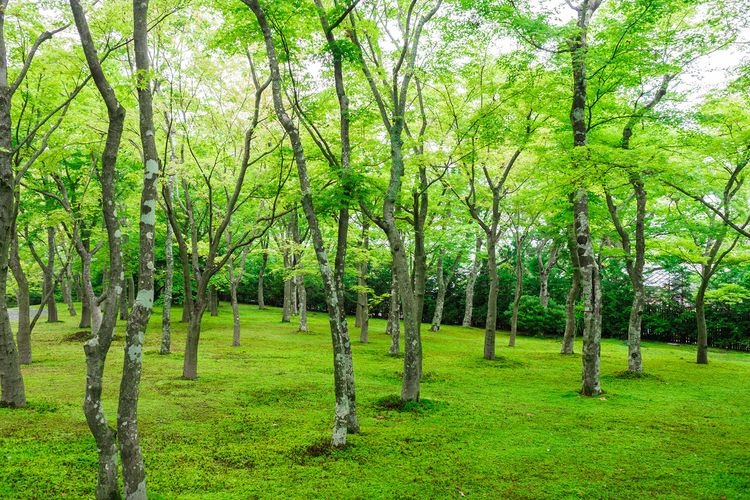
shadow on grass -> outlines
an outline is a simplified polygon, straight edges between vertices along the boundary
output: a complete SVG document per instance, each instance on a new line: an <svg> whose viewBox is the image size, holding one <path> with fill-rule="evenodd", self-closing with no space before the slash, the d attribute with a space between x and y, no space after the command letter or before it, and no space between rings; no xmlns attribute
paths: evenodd
<svg viewBox="0 0 750 500"><path fill-rule="evenodd" d="M385 411L395 411L403 413L411 413L419 415L423 415L428 413L440 411L448 406L445 402L427 399L421 399L418 401L404 401L397 395L388 395L376 401L375 406L378 410Z"/></svg>

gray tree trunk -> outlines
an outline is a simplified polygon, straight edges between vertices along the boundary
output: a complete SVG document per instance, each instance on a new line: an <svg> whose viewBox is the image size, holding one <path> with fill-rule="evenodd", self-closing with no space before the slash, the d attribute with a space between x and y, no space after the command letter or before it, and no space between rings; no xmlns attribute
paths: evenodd
<svg viewBox="0 0 750 500"><path fill-rule="evenodd" d="M539 300L542 307L546 309L549 303L549 289L548 284L549 276L553 267L555 266L559 253L559 247L557 243L553 241L546 264L543 259L543 255L546 244L542 244L538 249L537 258L540 280L540 287Z"/></svg>
<svg viewBox="0 0 750 500"><path fill-rule="evenodd" d="M96 330L92 331L93 337L84 344L86 359L86 394L83 407L87 422L96 442L99 455L99 473L96 493L98 498L119 498L116 435L108 424L101 401L104 365L114 331L119 296L122 291L122 261L120 245L120 231L114 204L115 196L115 170L117 155L124 126L125 110L117 100L116 95L104 76L83 9L78 0L70 0L71 9L92 77L107 107L108 115L108 130L102 155L100 177L102 193L102 207L109 246L109 278L101 323ZM88 293L92 309L97 309L89 279Z"/></svg>
<svg viewBox="0 0 750 500"><path fill-rule="evenodd" d="M31 339L31 328L30 307L29 286L28 281L21 265L18 249L18 241L17 236L12 239L10 254L9 265L12 270L17 287L16 295L18 304L18 326L16 335L19 361L22 364L31 364L32 360Z"/></svg>
<svg viewBox="0 0 750 500"><path fill-rule="evenodd" d="M491 360L495 359L495 342L497 314L497 300L499 284L499 279L497 271L497 266L496 245L493 237L488 235L487 247L488 255L488 263L489 285L487 311L485 325L484 352L484 359Z"/></svg>
<svg viewBox="0 0 750 500"><path fill-rule="evenodd" d="M292 277L290 273L290 269L291 267L289 251L285 249L283 257L285 272L288 275L284 281L284 289L282 317L282 322L287 323L291 321L292 311L292 293L293 289L292 284Z"/></svg>
<svg viewBox="0 0 750 500"><path fill-rule="evenodd" d="M233 319L233 346L240 346L240 319L238 302L237 295L237 285L234 283L230 283L230 294L231 304Z"/></svg>
<svg viewBox="0 0 750 500"><path fill-rule="evenodd" d="M77 274L75 279L77 291L77 296L81 302L81 318L79 322L79 328L91 328L91 309L87 294L86 294L82 276L81 274ZM86 251L88 251L88 243L86 243Z"/></svg>
<svg viewBox="0 0 750 500"><path fill-rule="evenodd" d="M298 292L299 302L298 300L299 314L299 323L298 332L308 332L307 303L307 294L305 284L305 279L303 274L298 274L296 277L296 287Z"/></svg>
<svg viewBox="0 0 750 500"><path fill-rule="evenodd" d="M55 251L56 247L55 236L56 231L54 227L47 227L47 261L44 270L44 283L43 290L46 297L48 294L47 305L47 322L58 322L59 318L54 291L56 283L54 275L55 263Z"/></svg>
<svg viewBox="0 0 750 500"><path fill-rule="evenodd" d="M172 243L173 237L171 225L167 222L165 241L165 280L163 296L162 319L162 332L160 354L170 354L171 350L171 309L173 297L174 261ZM167 196L171 196L174 184L174 176L170 174L167 189Z"/></svg>
<svg viewBox="0 0 750 500"><path fill-rule="evenodd" d="M601 290L598 266L594 254L589 223L588 192L584 186L578 186L570 196L574 218L574 226L584 308L584 321L582 367L582 384L581 393L586 396L594 396L601 393L600 380L601 301ZM585 148L587 143L588 124L586 120L587 90L586 60L588 47L587 42L587 31L590 20L594 13L601 4L601 0L584 0L578 9L577 34L569 40L573 81L573 96L570 114L570 120L572 127L574 148Z"/></svg>
<svg viewBox="0 0 750 500"><path fill-rule="evenodd" d="M386 333L391 336L391 344L389 350L390 355L396 356L400 355L400 301L398 284L396 275L392 267L391 271L392 273L391 291L389 312Z"/></svg>
<svg viewBox="0 0 750 500"><path fill-rule="evenodd" d="M518 320L520 299L522 290L524 270L523 261L523 247L525 236L516 238L516 260L514 268L515 280L514 296L512 305L511 326L511 330L509 340L509 347L514 347L516 342Z"/></svg>
<svg viewBox="0 0 750 500"><path fill-rule="evenodd" d="M299 179L302 206L307 220L323 282L332 336L334 367L334 383L336 400L332 446L344 446L347 432L360 432L356 411L353 368L350 342L343 300L343 275L348 215L346 208L342 209L339 219L339 234L335 267L332 271L312 199L312 193L302 141L295 123L286 111L282 97L281 78L273 35L264 13L257 0L243 0L254 13L263 34L270 71L274 107L277 117L288 135L292 146ZM342 125L342 173L347 176L349 167L347 98L343 91L341 72L342 56L333 50L337 95L340 101ZM328 42L334 37L327 27L325 11L318 2L319 11Z"/></svg>
<svg viewBox="0 0 750 500"><path fill-rule="evenodd" d="M566 323L561 350L561 354L574 354L574 347L576 331L577 327L576 323L575 306L581 291L581 283L577 252L573 225L570 225L567 232L568 236L567 240L568 248L570 253L572 266L572 275L571 284L566 301Z"/></svg>
<svg viewBox="0 0 750 500"><path fill-rule="evenodd" d="M471 327L472 322L475 283L481 269L482 264L480 256L481 249L483 242L481 237L477 237L473 262L467 281L465 300L465 310L462 323L462 327Z"/></svg>
<svg viewBox="0 0 750 500"><path fill-rule="evenodd" d="M268 258L268 244L261 242L262 248L261 264L258 275L258 284L257 295L258 307L261 311L265 309L264 290L264 279Z"/></svg>
<svg viewBox="0 0 750 500"><path fill-rule="evenodd" d="M360 330L360 343L368 343L369 327L369 295L367 291L368 283L367 284L369 241L369 225L366 219L362 222L362 238L360 244L363 253L360 256L360 260L357 265L358 273L357 314L358 324Z"/></svg>
<svg viewBox="0 0 750 500"><path fill-rule="evenodd" d="M696 341L697 347L696 364L708 364L708 352L707 329L705 314L705 293L709 283L710 277L708 270L708 266L702 265L701 274L701 280L696 297L695 306L696 316L697 336Z"/></svg>
<svg viewBox="0 0 750 500"><path fill-rule="evenodd" d="M129 292L128 287L131 285L127 279L123 283L124 287L123 291L120 295L119 302L119 320L127 320L128 314L128 294Z"/></svg>
<svg viewBox="0 0 750 500"><path fill-rule="evenodd" d="M209 288L209 304L210 316L214 317L218 316L218 292L215 286L211 285Z"/></svg>
<svg viewBox="0 0 750 500"><path fill-rule="evenodd" d="M445 256L444 250L441 246L439 253L437 264L436 274L438 289L435 304L435 309L432 320L430 330L434 332L439 331L441 324L442 317L446 292L446 285L443 268L444 266L443 260Z"/></svg>
<svg viewBox="0 0 750 500"><path fill-rule="evenodd" d="M71 267L71 263L67 262L61 278L61 289L64 302L66 305L70 316L74 318L77 314L73 301L72 293L73 281Z"/></svg>

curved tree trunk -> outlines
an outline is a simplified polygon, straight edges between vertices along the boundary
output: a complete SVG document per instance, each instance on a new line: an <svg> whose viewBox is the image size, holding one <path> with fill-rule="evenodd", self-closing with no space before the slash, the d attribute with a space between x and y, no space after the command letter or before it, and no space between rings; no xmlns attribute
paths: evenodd
<svg viewBox="0 0 750 500"><path fill-rule="evenodd" d="M206 298L199 295L193 301L193 305L189 320L187 333L183 367L183 378L189 380L193 380L197 379L197 360L198 347L201 330L201 320L206 308Z"/></svg>
<svg viewBox="0 0 750 500"><path fill-rule="evenodd" d="M480 255L481 249L483 242L481 237L477 237L473 262L472 267L467 280L465 300L465 310L462 323L462 327L471 327L472 323L473 310L474 292L476 280L480 272L482 265Z"/></svg>

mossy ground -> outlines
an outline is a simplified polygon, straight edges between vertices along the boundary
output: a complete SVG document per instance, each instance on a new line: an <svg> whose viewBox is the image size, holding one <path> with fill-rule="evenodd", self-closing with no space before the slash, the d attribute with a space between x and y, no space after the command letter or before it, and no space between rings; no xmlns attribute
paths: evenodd
<svg viewBox="0 0 750 500"><path fill-rule="evenodd" d="M580 356L560 356L555 340L520 337L516 348L506 348L507 336L498 335L498 360L482 360L483 331L446 326L435 334L423 329L424 361L423 402L399 406L401 360L387 355L389 342L383 320L372 320L369 344L353 343L358 409L362 431L341 451L328 447L333 405L332 357L326 316L310 314L311 333L297 334L295 324L281 324L279 310L258 311L254 306L242 306L242 347L232 348L231 311L225 303L218 318L205 317L199 352L199 380L190 382L180 379L186 325L173 325L173 355L158 355L160 319L154 316L146 341L139 418L150 495L155 498L320 498L460 497L495 498L593 497L598 498L750 498L750 354L711 351L709 366L695 365L693 348L644 343L644 364L650 376L634 379L622 376L628 350L622 341L606 340L602 347L602 397L587 398L579 396ZM23 369L29 406L18 411L0 407L0 498L93 497L97 464L96 449L81 411L85 373L82 346L75 319L59 324L39 323L33 337L34 364ZM105 411L113 424L123 355L121 335L112 346L106 372Z"/></svg>

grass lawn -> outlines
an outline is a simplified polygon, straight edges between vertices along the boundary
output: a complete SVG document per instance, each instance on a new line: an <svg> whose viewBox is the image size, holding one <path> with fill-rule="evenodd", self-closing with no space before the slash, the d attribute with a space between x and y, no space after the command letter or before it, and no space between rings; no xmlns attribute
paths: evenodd
<svg viewBox="0 0 750 500"><path fill-rule="evenodd" d="M173 355L159 356L160 315L158 310L147 333L139 416L149 492L153 498L384 498L403 497L548 498L573 497L618 498L750 498L750 354L711 351L709 366L696 365L694 347L644 343L644 365L650 376L638 380L617 376L626 366L627 346L619 340L602 342L602 398L579 397L580 356L559 356L559 341L520 337L516 348L507 348L507 335L498 335L498 361L482 360L483 330L446 326L436 334L423 327L424 371L421 403L405 412L386 408L382 401L399 393L402 360L388 356L384 321L372 320L369 344L352 343L361 434L349 437L349 447L334 451L327 450L333 410L332 353L325 314L310 315L311 333L297 334L295 324L282 324L280 310L258 311L255 306L242 306L242 347L232 348L231 311L225 303L218 318L205 317L199 352L199 380L180 380L186 325L173 324ZM0 498L94 497L97 465L96 449L81 410L85 377L82 341L65 338L77 330L77 318L62 323L48 325L40 321L33 336L34 364L23 368L29 406L23 410L0 409ZM121 337L111 347L105 383L105 410L113 426L123 353Z"/></svg>

